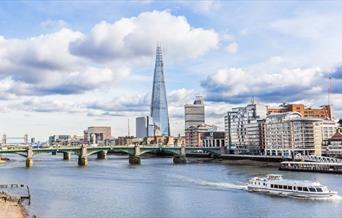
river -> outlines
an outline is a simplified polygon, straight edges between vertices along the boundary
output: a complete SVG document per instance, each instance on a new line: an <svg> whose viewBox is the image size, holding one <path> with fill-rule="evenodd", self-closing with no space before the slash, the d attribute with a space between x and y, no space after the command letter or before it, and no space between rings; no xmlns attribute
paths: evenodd
<svg viewBox="0 0 342 218"><path fill-rule="evenodd" d="M208 163L192 163L184 165L173 165L171 158L160 158L142 159L140 166L129 166L127 158L122 156L108 156L108 160L97 160L90 158L88 167L78 167L76 157L69 161L63 161L61 155L53 156L46 154L41 154L34 157L34 166L30 169L25 168L24 158L14 156L8 156L14 159L8 163L0 166L0 184L9 183L21 183L30 185L32 198L31 204L28 208L30 214L39 217L232 217L236 218L255 217L265 218L270 217L341 217L342 211L342 200L303 200L270 196L248 192L244 190L244 184L250 177L258 175L265 175L269 173L282 173L286 178L316 180L342 194L342 175L322 174L278 171L276 167L259 164L257 166L236 164Z"/></svg>

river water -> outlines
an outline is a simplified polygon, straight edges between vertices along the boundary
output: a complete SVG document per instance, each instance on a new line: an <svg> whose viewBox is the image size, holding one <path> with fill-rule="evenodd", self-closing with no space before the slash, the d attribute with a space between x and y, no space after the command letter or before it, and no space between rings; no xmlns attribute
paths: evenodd
<svg viewBox="0 0 342 218"><path fill-rule="evenodd" d="M231 162L227 164L217 163L192 163L184 165L173 165L171 158L160 158L142 159L141 166L129 166L127 157L119 156L109 156L107 160L101 160L89 159L89 167L78 167L76 157L69 161L63 161L61 155L53 156L46 154L41 154L34 157L34 166L30 169L25 168L24 159L14 156L9 157L15 159L0 167L0 184L9 183L22 183L30 185L32 198L31 204L28 208L30 214L39 217L235 217L258 217L262 218L271 217L342 217L342 202L339 198L332 200L305 200L270 196L247 192L244 185L250 177L258 175L265 175L269 173L282 173L285 178L315 180L342 194L342 175L321 174L278 171L276 167L259 164L255 166Z"/></svg>

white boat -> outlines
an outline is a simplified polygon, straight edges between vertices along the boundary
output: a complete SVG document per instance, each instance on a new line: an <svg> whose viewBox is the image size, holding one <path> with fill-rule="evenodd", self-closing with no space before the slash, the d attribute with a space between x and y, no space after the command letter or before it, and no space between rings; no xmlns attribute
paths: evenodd
<svg viewBox="0 0 342 218"><path fill-rule="evenodd" d="M293 180L283 179L282 175L274 174L270 174L265 177L254 177L250 179L247 185L248 191L256 192L260 192L270 194L282 196L286 196L302 198L321 199L330 198L337 195L337 192L329 190L326 186L322 185L318 182L306 181Z"/></svg>

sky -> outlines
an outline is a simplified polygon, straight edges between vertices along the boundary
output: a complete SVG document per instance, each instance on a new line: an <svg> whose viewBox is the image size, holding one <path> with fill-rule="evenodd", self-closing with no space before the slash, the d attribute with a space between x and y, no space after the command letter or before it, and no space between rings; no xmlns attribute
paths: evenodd
<svg viewBox="0 0 342 218"><path fill-rule="evenodd" d="M171 135L184 134L184 104L192 103L196 95L204 96L206 104L206 122L223 128L224 113L234 107L245 105L254 97L257 101L269 105L278 105L284 102L302 102L308 106L317 107L328 103L329 76L333 87L330 96L334 118L342 118L342 2L336 1L220 1L216 0L200 1L95 1L91 0L73 1L11 1L1 0L0 5L0 133L12 137L28 135L42 141L46 141L49 135L60 134L82 135L87 126L105 125L112 127L112 136L128 135L128 121L131 135L135 133L135 117L148 115L151 96L156 44L162 44L170 119Z"/></svg>

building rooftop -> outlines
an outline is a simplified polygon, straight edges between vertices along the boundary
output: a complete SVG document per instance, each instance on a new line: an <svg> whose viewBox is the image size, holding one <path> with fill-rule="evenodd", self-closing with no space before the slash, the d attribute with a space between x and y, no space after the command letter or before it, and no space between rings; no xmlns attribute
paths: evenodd
<svg viewBox="0 0 342 218"><path fill-rule="evenodd" d="M337 130L335 134L329 139L332 141L342 141L342 135L341 130Z"/></svg>

